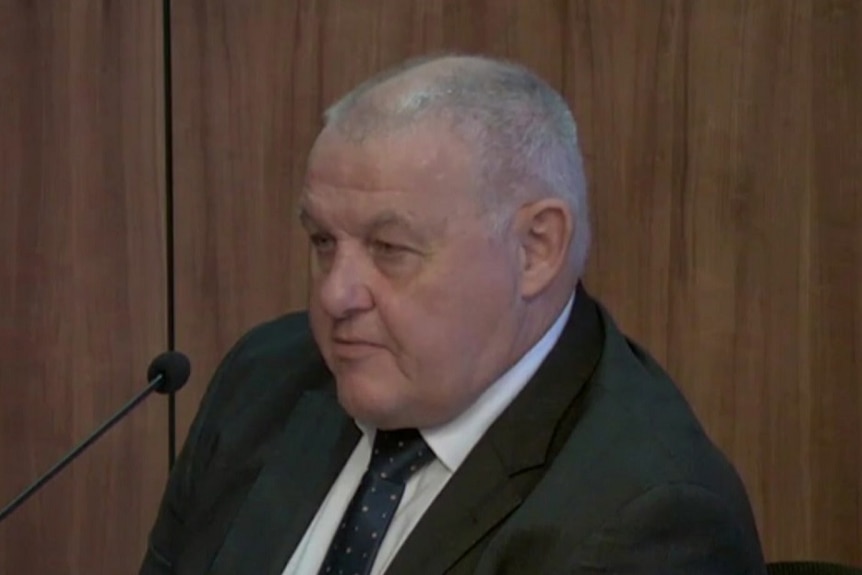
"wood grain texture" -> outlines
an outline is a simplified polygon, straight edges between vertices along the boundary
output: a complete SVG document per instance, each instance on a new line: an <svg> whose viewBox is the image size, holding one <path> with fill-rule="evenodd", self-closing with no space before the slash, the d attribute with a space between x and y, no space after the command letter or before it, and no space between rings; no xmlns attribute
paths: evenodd
<svg viewBox="0 0 862 575"><path fill-rule="evenodd" d="M751 493L767 552L771 558L830 558L862 563L862 427L862 362L859 357L862 298L859 270L862 177L858 136L862 95L859 53L850 44L862 31L858 2L789 2L760 0L744 2L663 2L659 10L640 2L618 3L580 2L570 7L572 61L566 90L580 116L591 173L597 244L587 279L633 334L651 348L680 383L714 437L738 465Z"/></svg>
<svg viewBox="0 0 862 575"><path fill-rule="evenodd" d="M319 111L318 33L313 11L303 2L200 2L173 2L172 13L175 216L176 343L192 357L195 374L178 403L179 429L185 431L208 376L223 353L247 327L282 310L301 307L306 299L307 248L302 230L296 226L296 187L301 180L305 153L314 139Z"/></svg>
<svg viewBox="0 0 862 575"><path fill-rule="evenodd" d="M145 386L147 361L167 345L161 10L152 2L115 2L94 0L22 2L0 0L0 252L0 496L3 506ZM132 573L140 560L167 469L166 403L153 398L112 430L0 526L0 574Z"/></svg>
<svg viewBox="0 0 862 575"><path fill-rule="evenodd" d="M712 435L737 465L749 489L769 559L814 558L862 563L862 271L862 119L862 4L854 0L469 0L253 1L240 5L226 0L176 0L173 13L178 216L183 223L177 247L178 345L192 351L197 371L192 390L181 397L180 428L185 429L215 363L243 331L260 320L304 306L307 289L307 247L293 214L306 156L325 106L370 74L413 55L461 49L512 58L533 67L566 95L577 115L590 178L595 242L586 282L630 333L654 352L680 384Z"/></svg>

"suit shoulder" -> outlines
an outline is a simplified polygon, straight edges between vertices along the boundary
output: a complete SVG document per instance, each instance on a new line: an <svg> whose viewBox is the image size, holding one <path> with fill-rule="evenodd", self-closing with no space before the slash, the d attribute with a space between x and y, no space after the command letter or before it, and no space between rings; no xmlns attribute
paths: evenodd
<svg viewBox="0 0 862 575"><path fill-rule="evenodd" d="M607 445L609 457L604 462L615 477L621 495L633 496L665 484L678 483L698 486L722 499L735 511L740 522L750 529L752 524L750 503L739 473L728 457L709 435L682 390L650 352L620 331L605 311L607 338L604 353L594 378L592 409L586 413L581 423L583 427L593 427L597 434L590 437L614 437L612 444ZM599 430L613 428L611 435L603 435Z"/></svg>
<svg viewBox="0 0 862 575"><path fill-rule="evenodd" d="M618 442L617 449L650 463L636 469L645 481L659 479L712 483L736 482L736 472L719 447L712 441L681 388L647 349L611 325L605 353L596 375L597 392L607 401L598 403L628 440Z"/></svg>
<svg viewBox="0 0 862 575"><path fill-rule="evenodd" d="M265 392L254 387L257 383L266 388L278 387L277 382L303 385L312 383L321 377L326 370L321 354L312 334L307 312L302 311L289 313L258 324L247 331L224 357L213 378L212 385L240 384L244 392L256 391Z"/></svg>
<svg viewBox="0 0 862 575"><path fill-rule="evenodd" d="M673 380L649 353L619 330L608 313L602 309L603 345L598 363L571 409L575 422L562 439L562 447L518 514L528 522L540 521L567 526L563 538L569 543L583 541L590 533L597 533L633 501L651 501L647 494L678 493L700 495L721 502L725 526L743 533L752 546L758 545L757 531L744 485L732 464L707 434L681 391ZM669 498L670 502L685 506L685 498Z"/></svg>
<svg viewBox="0 0 862 575"><path fill-rule="evenodd" d="M287 416L290 407L304 391L329 385L331 377L313 337L306 312L293 312L258 324L246 331L223 358L211 378L199 408L198 416L201 425L213 431L236 425L256 426L255 418L262 423Z"/></svg>
<svg viewBox="0 0 862 575"><path fill-rule="evenodd" d="M296 311L260 323L247 330L239 339L229 352L227 357L233 355L243 358L249 358L260 359L267 356L274 355L280 356L286 353L293 355L306 356L309 351L317 349L312 335L307 312L303 311Z"/></svg>

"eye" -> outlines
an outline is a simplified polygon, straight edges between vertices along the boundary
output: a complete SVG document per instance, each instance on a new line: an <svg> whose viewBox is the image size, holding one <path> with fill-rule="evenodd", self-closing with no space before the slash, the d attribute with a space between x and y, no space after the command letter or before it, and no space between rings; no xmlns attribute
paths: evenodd
<svg viewBox="0 0 862 575"><path fill-rule="evenodd" d="M319 252L326 252L332 250L335 245L335 241L333 237L324 233L314 233L310 235L310 241L315 250Z"/></svg>
<svg viewBox="0 0 862 575"><path fill-rule="evenodd" d="M375 240L371 242L371 249L374 255L386 258L395 257L401 255L407 251L407 247L380 240Z"/></svg>

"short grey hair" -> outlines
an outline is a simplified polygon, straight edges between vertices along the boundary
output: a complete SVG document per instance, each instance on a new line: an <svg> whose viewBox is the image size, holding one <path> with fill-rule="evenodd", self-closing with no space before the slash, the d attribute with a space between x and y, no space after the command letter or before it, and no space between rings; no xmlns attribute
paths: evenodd
<svg viewBox="0 0 862 575"><path fill-rule="evenodd" d="M519 200L529 200L548 195L565 200L573 213L574 233L570 248L572 265L579 276L583 274L591 241L591 233L586 180L575 120L564 98L536 74L516 63L479 56L442 55L409 60L370 78L328 108L324 115L325 125L335 127L353 139L362 140L387 130L405 126L427 117L448 119L455 132L477 151L485 194L495 225L504 225L513 216ZM388 84L394 84L394 93L386 94Z"/></svg>

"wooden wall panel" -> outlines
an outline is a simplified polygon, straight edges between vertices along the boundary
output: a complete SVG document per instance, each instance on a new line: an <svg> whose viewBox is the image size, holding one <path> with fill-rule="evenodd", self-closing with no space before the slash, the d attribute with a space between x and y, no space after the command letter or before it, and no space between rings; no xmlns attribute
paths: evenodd
<svg viewBox="0 0 862 575"><path fill-rule="evenodd" d="M857 563L862 563L862 51L859 47L862 34L862 2L832 0L812 4L812 113L808 171L798 173L810 177L810 193L807 199L808 216L803 234L806 240L808 271L805 307L809 329L805 335L805 361L799 367L807 371L810 427L806 432L811 448L808 461L812 486L810 515L818 531L814 539L828 541L826 548L830 553L855 556Z"/></svg>
<svg viewBox="0 0 862 575"><path fill-rule="evenodd" d="M678 381L715 439L736 462L750 491L769 559L812 557L862 563L862 320L862 177L860 141L862 4L854 0L616 0L316 0L257 0L241 5L223 0L175 0L173 14L177 195L180 222L177 250L178 345L191 350L197 370L192 389L180 398L180 429L186 428L215 363L244 330L263 319L304 306L307 289L307 247L293 215L305 159L326 105L368 75L412 55L463 49L514 58L536 69L569 98L578 118L591 184L595 244L586 280L629 332L651 349Z"/></svg>
<svg viewBox="0 0 862 575"><path fill-rule="evenodd" d="M145 386L148 360L167 346L162 53L162 21L159 3L87 0L24 2L0 0L0 329L0 502L3 506ZM151 398L0 525L0 574L132 573L140 560L167 470L166 400Z"/></svg>
<svg viewBox="0 0 862 575"><path fill-rule="evenodd" d="M319 109L319 75L318 28L309 2L180 2L172 3L172 18L175 214L176 346L189 354L195 367L191 384L178 396L179 430L185 432L206 382L220 356L248 326L283 310L302 306L306 298L307 249L302 229L296 226L296 187L301 180L305 151L313 141Z"/></svg>
<svg viewBox="0 0 862 575"><path fill-rule="evenodd" d="M570 13L572 60L582 63L592 81L581 77L576 64L567 76L566 91L578 111L591 169L596 245L588 280L633 334L651 348L680 383L716 439L735 460L751 492L766 548L772 558L840 558L862 564L862 467L860 463L862 398L860 249L862 177L858 136L862 95L859 52L850 46L862 31L858 2L791 2L758 0L743 2L664 2L660 11L644 3L578 3Z"/></svg>

